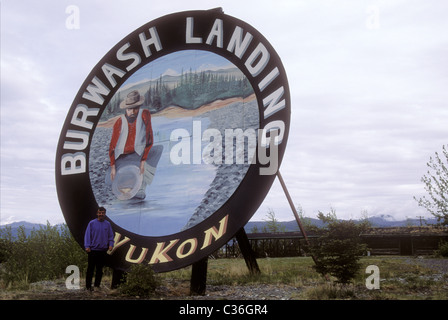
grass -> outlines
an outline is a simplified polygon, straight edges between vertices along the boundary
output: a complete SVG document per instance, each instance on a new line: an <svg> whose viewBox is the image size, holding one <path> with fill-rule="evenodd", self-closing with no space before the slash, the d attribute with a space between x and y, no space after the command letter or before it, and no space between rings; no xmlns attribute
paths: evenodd
<svg viewBox="0 0 448 320"><path fill-rule="evenodd" d="M340 285L333 282L334 279L327 280L314 271L312 258L306 257L257 259L261 271L260 275L250 275L243 259L227 259L209 260L208 266L207 285L239 285L262 284L285 285L293 286L301 289L299 295L290 298L297 299L347 299L380 300L448 300L448 275L444 275L439 271L424 266L420 263L418 258L390 256L382 256L378 257L364 257L360 260L362 267L350 285ZM380 273L380 288L370 290L366 288L366 278L371 274L365 272L368 265L375 265L379 267ZM177 271L161 274L161 279L189 280L191 275L191 266Z"/></svg>
<svg viewBox="0 0 448 320"><path fill-rule="evenodd" d="M411 257L385 256L361 257L361 268L351 284L347 285L336 284L333 279L326 280L312 268L314 264L311 258L307 257L279 258L266 258L257 260L261 273L256 275L250 274L243 259L210 259L208 263L207 285L216 286L236 286L269 285L281 289L290 287L297 288L288 298L300 300L432 300L448 300L448 275L442 271L430 268L425 262L430 262L430 260ZM191 266L183 269L157 275L161 285L166 287L169 293L166 299L188 297L191 274ZM28 284L27 288L19 288L0 290L0 299L21 298L40 299L40 295L53 299L61 299L65 294L67 299L86 299L82 292L77 293L61 291L61 298L47 292L40 292L35 285L32 290ZM376 290L370 290L366 288L366 278L370 275L365 272L368 265L375 265L379 267L380 273L380 288ZM102 285L107 287L110 283L111 278L106 267ZM127 298L117 295L109 296L106 299L112 298L116 299ZM438 262L443 262L448 268L448 259L439 259ZM65 284L65 279L59 279L60 284ZM84 284L83 277L80 284Z"/></svg>
<svg viewBox="0 0 448 320"><path fill-rule="evenodd" d="M310 258L267 258L257 260L261 272L257 275L250 274L243 259L225 259L209 260L208 265L207 280L207 284L214 285L242 285L262 283L265 284L285 284L297 286L302 285L304 281L314 283L321 278L312 268L313 262ZM158 275L163 279L189 280L191 276L191 266L186 268Z"/></svg>

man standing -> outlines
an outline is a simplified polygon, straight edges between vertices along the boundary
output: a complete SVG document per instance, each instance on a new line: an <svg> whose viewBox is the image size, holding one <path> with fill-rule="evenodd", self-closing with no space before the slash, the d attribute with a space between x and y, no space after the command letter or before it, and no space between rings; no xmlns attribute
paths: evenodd
<svg viewBox="0 0 448 320"><path fill-rule="evenodd" d="M88 254L88 265L86 275L86 286L87 290L93 291L92 285L92 281L94 270L96 269L94 286L98 288L100 286L103 273L103 269L107 256L107 251L113 249L114 241L114 233L110 223L105 219L106 215L106 209L103 207L99 207L97 211L97 218L89 222L89 223L85 232L84 243L85 249Z"/></svg>

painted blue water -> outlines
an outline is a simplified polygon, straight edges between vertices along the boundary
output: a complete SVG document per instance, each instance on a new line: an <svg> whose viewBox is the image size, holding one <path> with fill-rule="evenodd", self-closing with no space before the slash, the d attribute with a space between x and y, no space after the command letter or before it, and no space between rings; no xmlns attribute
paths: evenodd
<svg viewBox="0 0 448 320"><path fill-rule="evenodd" d="M170 158L170 150L178 141L170 141L170 135L173 130L183 128L193 134L193 121L201 121L201 133L209 126L209 118L190 118L168 119L164 117L152 117L152 123L154 138L154 145L163 145L163 152L152 183L146 189L146 198L142 201L129 200L125 201L116 201L108 206L107 214L111 220L121 227L131 232L146 236L156 236L167 235L178 232L184 227L202 200L216 174L216 166L204 164L173 164ZM203 147L209 142L201 142Z"/></svg>

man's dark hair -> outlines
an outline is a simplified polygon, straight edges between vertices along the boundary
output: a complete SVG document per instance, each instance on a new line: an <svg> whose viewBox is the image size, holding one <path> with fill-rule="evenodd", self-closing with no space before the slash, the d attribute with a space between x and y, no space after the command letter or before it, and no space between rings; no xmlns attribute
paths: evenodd
<svg viewBox="0 0 448 320"><path fill-rule="evenodd" d="M106 213L106 209L103 207L99 207L97 211L101 211L105 213Z"/></svg>

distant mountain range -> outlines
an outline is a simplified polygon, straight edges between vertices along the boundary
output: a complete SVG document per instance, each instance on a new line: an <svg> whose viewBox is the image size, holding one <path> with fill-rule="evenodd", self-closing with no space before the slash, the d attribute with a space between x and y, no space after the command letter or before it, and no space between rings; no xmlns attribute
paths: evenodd
<svg viewBox="0 0 448 320"><path fill-rule="evenodd" d="M391 216L387 215L381 215L379 216L369 217L368 220L371 224L372 227L392 227L415 226L420 226L420 219L416 219L396 220ZM249 221L245 227L246 232L249 233L253 232L256 228L257 232L262 232L263 228L267 225L267 221ZM277 222L282 226L283 226L286 232L299 231L298 223L293 219L292 221L285 221ZM306 223L319 227L323 227L323 223L320 219L304 217L302 224L306 221ZM422 226L428 225L432 225L437 224L437 218L426 218L421 220ZM353 221L359 221L358 219Z"/></svg>
<svg viewBox="0 0 448 320"><path fill-rule="evenodd" d="M0 235L2 235L4 231L8 228L11 228L11 234L14 239L17 236L19 228L23 227L27 236L30 235L30 234L33 229L35 230L39 230L42 226L42 228L46 226L46 224L41 224L28 222L24 221L19 221L21 222L14 222L10 224L2 225L0 225Z"/></svg>
<svg viewBox="0 0 448 320"><path fill-rule="evenodd" d="M389 227L412 226L420 226L420 220L418 219L394 220L393 217L386 215L381 215L368 218L373 228L374 227ZM33 229L37 230L47 225L43 224L33 223L24 221L20 221L5 225L0 225L0 231L5 230L5 227L10 227L12 236L17 237L17 231L21 225L23 226L27 235L29 235ZM257 232L262 232L263 228L267 225L268 221L249 221L245 227L246 233L252 233L256 228ZM283 221L277 222L283 226L286 232L299 231L297 221L293 220L291 221ZM305 217L306 223L314 225L321 228L324 224L318 219ZM422 225L432 225L437 223L436 218L427 218L422 220Z"/></svg>

